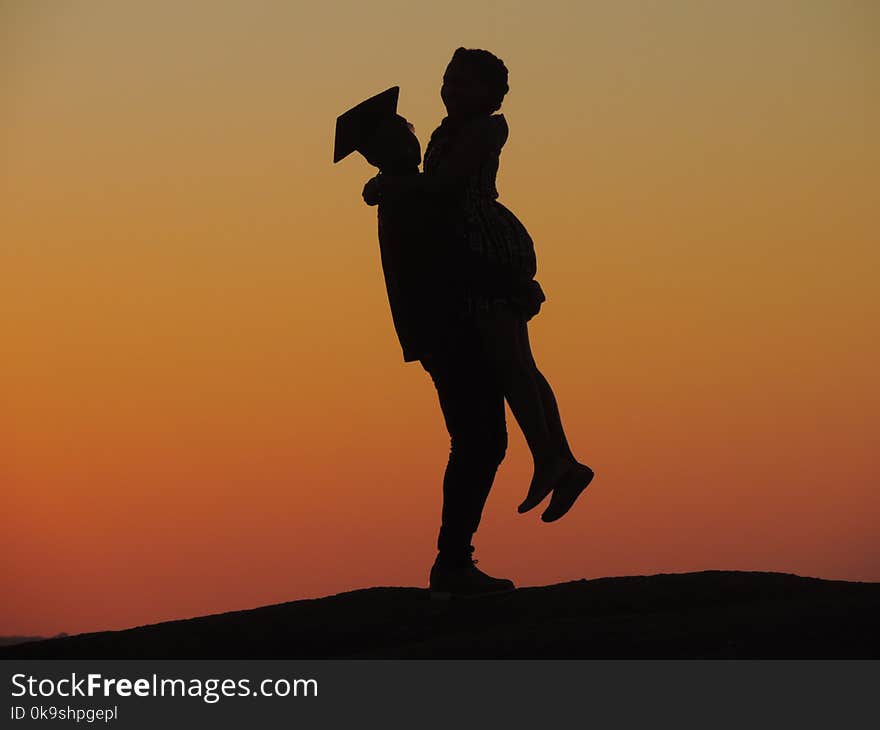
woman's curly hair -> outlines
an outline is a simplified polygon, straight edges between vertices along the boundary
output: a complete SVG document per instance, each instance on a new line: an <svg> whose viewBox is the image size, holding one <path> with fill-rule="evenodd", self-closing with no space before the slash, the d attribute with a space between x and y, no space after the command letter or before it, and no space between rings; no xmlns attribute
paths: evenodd
<svg viewBox="0 0 880 730"><path fill-rule="evenodd" d="M469 49L460 46L455 51L449 65L456 63L465 64L476 73L486 86L489 91L489 113L496 111L501 107L504 97L509 90L508 81L508 70L503 61L490 52L482 49Z"/></svg>

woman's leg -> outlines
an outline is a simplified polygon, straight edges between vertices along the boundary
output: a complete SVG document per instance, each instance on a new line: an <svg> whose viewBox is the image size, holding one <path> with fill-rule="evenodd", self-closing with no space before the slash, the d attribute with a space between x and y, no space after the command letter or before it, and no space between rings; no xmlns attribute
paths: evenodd
<svg viewBox="0 0 880 730"><path fill-rule="evenodd" d="M528 345L528 340L523 338L525 321L507 306L498 305L489 312L477 315L477 323L487 357L497 373L510 408L525 437L534 461L534 474L529 490L529 496L544 498L550 493L554 484L565 472L570 463L567 449L551 431L552 415L549 419L545 407L546 396L542 385L543 377L539 378ZM555 411L555 399L551 405Z"/></svg>
<svg viewBox="0 0 880 730"><path fill-rule="evenodd" d="M561 420L556 398L549 383L541 372L536 368L535 373L543 405L549 431L559 450L563 453L572 461L576 460L570 448Z"/></svg>
<svg viewBox="0 0 880 730"><path fill-rule="evenodd" d="M556 398L549 383L536 364L531 349L528 331L528 323L524 320L520 320L518 330L518 347L524 359L530 366L539 391L548 431L557 451L567 456L572 462L576 460L570 448L561 420Z"/></svg>
<svg viewBox="0 0 880 730"><path fill-rule="evenodd" d="M556 398L549 383L537 367L532 354L529 340L527 321L522 321L519 328L519 349L529 364L534 376L541 398L548 431L557 451L565 455L570 466L564 478L557 484L551 504L542 516L545 521L554 521L564 515L593 478L593 473L590 468L578 462L571 450L563 428ZM521 514L530 510L543 500L546 494L530 489L529 493L518 509Z"/></svg>

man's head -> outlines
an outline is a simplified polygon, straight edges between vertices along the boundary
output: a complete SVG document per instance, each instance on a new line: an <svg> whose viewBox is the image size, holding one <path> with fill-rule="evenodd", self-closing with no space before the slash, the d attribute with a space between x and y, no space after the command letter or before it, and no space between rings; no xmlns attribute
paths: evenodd
<svg viewBox="0 0 880 730"><path fill-rule="evenodd" d="M370 164L380 169L406 169L417 167L421 161L421 150L419 141L414 132L413 126L402 116L396 114L382 118L374 131L366 140L359 145L358 150Z"/></svg>

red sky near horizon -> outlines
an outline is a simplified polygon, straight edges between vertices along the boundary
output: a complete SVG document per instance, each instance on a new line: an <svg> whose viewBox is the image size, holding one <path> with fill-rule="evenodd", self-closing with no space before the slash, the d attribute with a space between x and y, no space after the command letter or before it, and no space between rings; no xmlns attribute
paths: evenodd
<svg viewBox="0 0 880 730"><path fill-rule="evenodd" d="M438 86L446 63L457 45L489 48L506 61L512 86L503 108L511 129L498 177L502 200L533 233L547 303L530 328L536 357L556 391L573 448L598 476L571 514L553 526L517 513L532 467L523 439L509 418L510 446L476 540L480 567L525 586L601 576L720 569L781 571L837 579L880 581L878 447L880 428L878 255L880 10L862 2L624 3L451 2L441 14L425 5L380 0L305 8L283 3L8 3L0 7L0 267L2 499L0 634L48 634L121 628L381 585L425 585L434 550L448 440L430 380L417 364L403 364L388 313L376 239L375 209L362 205L360 187L373 172L360 157L331 165L333 120L350 105L393 84L401 85L400 111L413 122L423 145L443 115Z"/></svg>

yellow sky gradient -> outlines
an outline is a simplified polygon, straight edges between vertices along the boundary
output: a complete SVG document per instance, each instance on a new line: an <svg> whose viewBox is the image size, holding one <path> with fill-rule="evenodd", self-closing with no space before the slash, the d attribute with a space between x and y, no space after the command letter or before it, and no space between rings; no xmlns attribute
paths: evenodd
<svg viewBox="0 0 880 730"><path fill-rule="evenodd" d="M530 460L516 425L477 540L481 567L528 585L585 577L722 568L784 571L833 578L880 580L877 436L880 430L878 255L880 10L871 2L448 2L442 12L428 3L378 1L307 6L283 2L0 2L0 404L2 505L0 634L112 629L378 585L424 585L432 558L448 442L430 381L418 365L403 364L390 321L376 242L375 210L362 204L359 190L372 171L360 157L331 165L333 119L358 100L399 83L401 109L424 143L443 115L438 86L446 63L457 45L489 48L507 62L511 89L503 107L511 129L498 180L502 199L532 232L548 302L531 327L535 354L557 393L573 447L599 476L573 512L554 526L514 513L530 477Z"/></svg>

